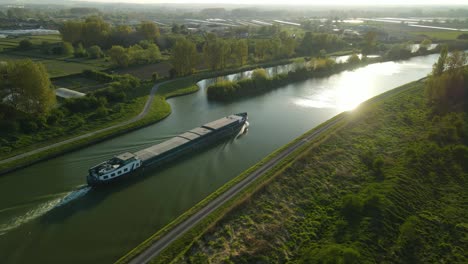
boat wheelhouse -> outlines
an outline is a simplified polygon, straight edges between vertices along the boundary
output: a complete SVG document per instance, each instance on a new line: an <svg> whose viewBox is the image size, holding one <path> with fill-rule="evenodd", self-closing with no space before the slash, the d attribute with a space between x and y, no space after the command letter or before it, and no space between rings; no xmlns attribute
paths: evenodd
<svg viewBox="0 0 468 264"><path fill-rule="evenodd" d="M132 153L127 152L120 155L114 157L89 169L88 182L99 182L112 180L114 178L122 176L131 172L137 169L142 165L142 161L138 157L138 156Z"/></svg>

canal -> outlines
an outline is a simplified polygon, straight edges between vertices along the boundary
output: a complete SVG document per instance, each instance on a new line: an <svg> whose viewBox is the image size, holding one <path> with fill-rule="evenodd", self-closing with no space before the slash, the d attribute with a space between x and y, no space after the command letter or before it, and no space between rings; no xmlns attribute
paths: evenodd
<svg viewBox="0 0 468 264"><path fill-rule="evenodd" d="M429 72L439 55L427 55L399 62L389 62L373 64L353 71L347 71L325 78L313 79L289 85L261 95L229 103L216 103L207 101L205 92L206 86L215 80L204 80L199 83L201 89L197 93L168 100L173 111L169 117L159 123L0 177L0 263L110 263L114 261L231 179L276 149L342 111L351 110L364 100L401 85L425 77ZM92 190L85 186L87 169L92 166L122 152L139 150L216 119L238 112L249 112L250 129L246 135L223 142L209 149L176 162L170 166L147 171L139 178L103 190ZM269 71L283 71L285 67Z"/></svg>

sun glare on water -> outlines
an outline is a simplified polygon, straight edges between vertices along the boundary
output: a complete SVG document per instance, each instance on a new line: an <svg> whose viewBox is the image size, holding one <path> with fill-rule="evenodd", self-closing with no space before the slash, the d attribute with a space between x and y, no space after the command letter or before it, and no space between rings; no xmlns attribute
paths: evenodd
<svg viewBox="0 0 468 264"><path fill-rule="evenodd" d="M310 89L313 90L313 94L307 97L294 99L294 104L304 107L317 108L334 108L340 111L347 111L355 109L358 105L374 96L378 95L382 76L390 76L399 73L399 68L397 64L392 62L388 62L370 65L353 71L347 71L331 78L321 86L315 87L311 85Z"/></svg>

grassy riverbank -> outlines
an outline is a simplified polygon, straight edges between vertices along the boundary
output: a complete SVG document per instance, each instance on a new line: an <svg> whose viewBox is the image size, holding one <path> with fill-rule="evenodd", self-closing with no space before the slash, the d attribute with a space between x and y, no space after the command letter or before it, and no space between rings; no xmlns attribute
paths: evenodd
<svg viewBox="0 0 468 264"><path fill-rule="evenodd" d="M466 113L454 113L435 117L424 97L424 85L422 81L408 84L383 101L373 101L354 111L342 128L322 141L321 145L311 142L305 150L299 151L293 161L287 160L265 179L255 184L228 204L224 206L174 243L155 259L155 263L167 263L177 257L176 262L223 262L248 263L258 261L308 263L321 259L342 259L346 257L359 262L433 262L441 259L451 263L464 263L468 255L461 249L467 246L464 236L468 230L463 220L467 218L466 202L466 180L467 168L464 164L468 117Z"/></svg>
<svg viewBox="0 0 468 264"><path fill-rule="evenodd" d="M198 87L191 85L174 85L170 83L162 84L155 96L149 111L145 117L137 121L102 132L93 135L82 139L65 144L55 148L44 151L6 163L0 164L0 175L16 169L33 164L39 161L45 160L104 140L148 125L159 121L168 116L171 112L170 106L166 101L168 98L192 93L198 91ZM34 148L27 148L30 150L55 143L103 128L109 127L131 119L137 116L143 108L148 96L143 96L136 99L127 114L115 119L110 122L105 122L88 130L80 130L80 133L70 135L66 138L60 138L41 143L40 145L35 145ZM150 87L147 86L149 92Z"/></svg>

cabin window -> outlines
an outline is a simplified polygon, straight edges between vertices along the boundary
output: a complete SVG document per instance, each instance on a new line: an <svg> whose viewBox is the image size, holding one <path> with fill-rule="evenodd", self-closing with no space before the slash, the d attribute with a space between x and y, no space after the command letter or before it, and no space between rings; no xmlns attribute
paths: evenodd
<svg viewBox="0 0 468 264"><path fill-rule="evenodd" d="M115 173L113 173L112 172L111 177L114 177L115 175Z"/></svg>
<svg viewBox="0 0 468 264"><path fill-rule="evenodd" d="M103 179L107 179L108 177L109 176L104 176Z"/></svg>
<svg viewBox="0 0 468 264"><path fill-rule="evenodd" d="M125 168L124 171L127 172L128 170L128 168Z"/></svg>

